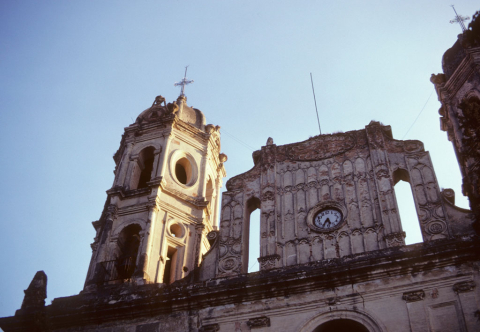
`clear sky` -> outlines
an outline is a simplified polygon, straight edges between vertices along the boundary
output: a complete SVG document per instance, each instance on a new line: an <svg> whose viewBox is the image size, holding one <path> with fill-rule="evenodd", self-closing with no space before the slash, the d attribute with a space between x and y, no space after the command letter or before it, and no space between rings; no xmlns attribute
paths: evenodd
<svg viewBox="0 0 480 332"><path fill-rule="evenodd" d="M323 133L361 129L373 119L391 125L395 139L420 139L431 153L440 186L456 190L458 206L468 207L468 202L461 196L460 175L451 144L439 129L438 102L429 79L431 74L441 72L441 56L455 41L461 27L448 23L454 16L450 1L316 1L312 0L126 1L0 1L0 127L0 220L2 227L0 234L0 316L11 316L21 305L23 294L37 270L44 270L48 277L48 305L53 298L77 294L82 289L90 258L94 232L91 222L99 218L113 178L114 163L112 157L118 147L123 130L160 94L173 102L180 91L172 84L181 79L186 65L190 65L187 76L196 82L186 88L188 104L202 110L208 122L222 127L222 149L229 157L226 167L229 178L253 167L251 154L272 137L277 145L301 141L319 134L309 76L312 71ZM478 1L457 0L455 4L458 13L471 16L478 8Z"/></svg>

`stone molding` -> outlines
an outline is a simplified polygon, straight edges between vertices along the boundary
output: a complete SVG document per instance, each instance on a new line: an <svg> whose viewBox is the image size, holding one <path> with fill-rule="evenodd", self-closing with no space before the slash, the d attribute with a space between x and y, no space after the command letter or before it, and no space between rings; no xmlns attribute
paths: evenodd
<svg viewBox="0 0 480 332"><path fill-rule="evenodd" d="M199 332L215 332L220 330L219 324L210 324L202 326L199 330Z"/></svg>
<svg viewBox="0 0 480 332"><path fill-rule="evenodd" d="M270 318L265 316L261 316L261 317L252 318L247 321L247 325L252 329L255 328L270 327Z"/></svg>

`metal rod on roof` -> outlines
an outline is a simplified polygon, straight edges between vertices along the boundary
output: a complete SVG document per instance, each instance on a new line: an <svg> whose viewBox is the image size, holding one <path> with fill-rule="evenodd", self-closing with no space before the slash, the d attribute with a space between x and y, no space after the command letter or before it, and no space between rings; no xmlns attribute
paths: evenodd
<svg viewBox="0 0 480 332"><path fill-rule="evenodd" d="M312 88L314 99L315 106L316 110L317 118L319 129L320 135L322 134L321 132L321 128L319 118L318 110L316 100L314 88L312 73L310 73Z"/></svg>

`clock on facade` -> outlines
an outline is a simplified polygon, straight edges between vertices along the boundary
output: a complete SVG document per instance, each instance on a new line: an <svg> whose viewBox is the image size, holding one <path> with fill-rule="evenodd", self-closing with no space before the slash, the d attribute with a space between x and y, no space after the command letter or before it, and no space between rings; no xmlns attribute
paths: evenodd
<svg viewBox="0 0 480 332"><path fill-rule="evenodd" d="M328 230L334 228L341 223L342 219L342 213L338 210L330 208L329 208L319 211L315 216L313 222L315 226L321 229Z"/></svg>
<svg viewBox="0 0 480 332"><path fill-rule="evenodd" d="M331 232L336 230L342 227L345 223L347 216L347 210L344 205L337 201L329 200L327 201L320 202L310 209L307 215L306 221L309 228L316 232Z"/></svg>

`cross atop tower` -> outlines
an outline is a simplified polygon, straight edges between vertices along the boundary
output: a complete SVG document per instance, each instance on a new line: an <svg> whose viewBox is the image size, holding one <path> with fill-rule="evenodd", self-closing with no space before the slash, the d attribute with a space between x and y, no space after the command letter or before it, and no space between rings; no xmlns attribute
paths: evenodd
<svg viewBox="0 0 480 332"><path fill-rule="evenodd" d="M464 17L464 16L458 14L455 9L454 6L455 5L451 5L456 15L455 19L450 20L450 23L453 24L458 22L462 29L462 32L465 32L466 30L466 28L463 22L468 20L471 18L468 16Z"/></svg>
<svg viewBox="0 0 480 332"><path fill-rule="evenodd" d="M181 86L181 91L180 96L184 96L184 90L186 85L194 82L194 80L188 80L186 77L186 76L188 65L185 67L185 71L184 78L179 82L177 82L173 85L176 86Z"/></svg>

